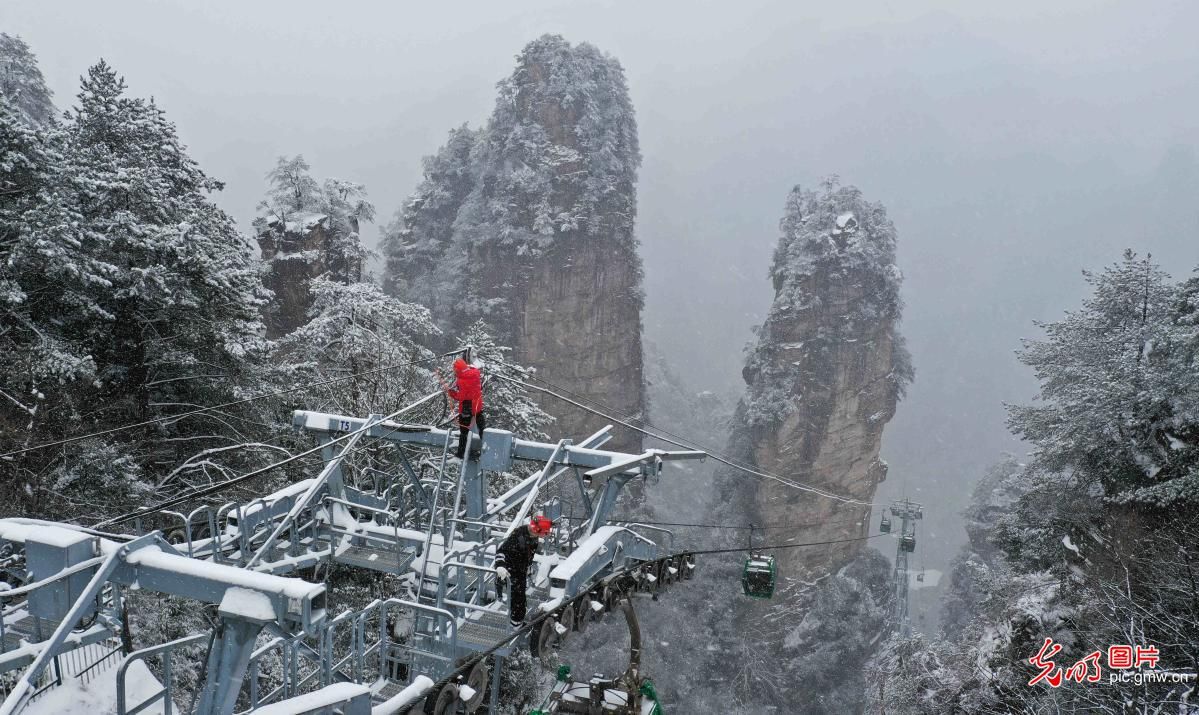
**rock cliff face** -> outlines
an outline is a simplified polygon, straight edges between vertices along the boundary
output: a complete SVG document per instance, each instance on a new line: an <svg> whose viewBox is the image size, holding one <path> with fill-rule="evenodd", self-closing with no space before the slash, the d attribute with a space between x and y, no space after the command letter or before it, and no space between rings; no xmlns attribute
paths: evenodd
<svg viewBox="0 0 1199 715"><path fill-rule="evenodd" d="M289 333L307 322L309 309L313 301L308 289L311 281L328 270L326 260L331 239L328 215L321 213L301 213L285 222L277 218L259 223L257 239L267 270L263 278L264 285L274 293L274 297L263 313L268 338L276 338Z"/></svg>
<svg viewBox="0 0 1199 715"><path fill-rule="evenodd" d="M749 388L739 410L741 432L746 438L746 455L759 468L841 497L836 499L765 480L756 485L750 509L762 523L811 525L793 534L805 541L837 541L866 535L869 530L870 505L877 485L886 477L886 464L878 457L883 430L912 374L908 356L897 330L902 305L898 294L901 277L894 264L895 232L881 205L865 202L856 188L839 186L835 179L826 181L818 191L792 190L771 272L776 296L743 373ZM823 572L844 563L861 550L865 542L852 542L779 553L780 564L793 575L805 570Z"/></svg>
<svg viewBox="0 0 1199 715"><path fill-rule="evenodd" d="M499 83L497 106L484 130L457 129L437 155L426 160L425 179L384 236L383 249L388 259L384 285L403 299L427 304L452 335L482 317L497 333L497 339L512 346L515 361L536 368L538 377L570 392L603 403L621 418L639 418L644 408L641 332L641 266L633 229L636 209L635 182L640 161L635 122L622 69L617 61L588 44L571 45L559 36L544 36L525 47L511 76ZM579 439L602 427L608 421L544 395L540 404L558 419L554 433ZM637 433L617 427L611 448L640 450L641 438Z"/></svg>
<svg viewBox="0 0 1199 715"><path fill-rule="evenodd" d="M535 367L538 380L567 389L567 396L586 404L589 399L611 408L613 415L623 419L640 416L645 406L641 333L640 264L636 258L603 241L569 239L557 242L534 260L480 250L478 259L496 270L491 279L481 281L486 295L503 296L510 321L496 315L505 335L511 335L516 363ZM580 439L603 427L609 421L549 396L534 394L542 408L556 417L555 435ZM614 439L607 448L640 452L642 442L640 434L614 424Z"/></svg>
<svg viewBox="0 0 1199 715"><path fill-rule="evenodd" d="M267 177L270 183L266 198L258 206L260 213L253 223L265 265L264 284L274 292L274 299L264 312L268 338L284 336L308 322L314 299L310 289L313 280L321 275L344 285L362 282L367 253L360 240L360 222L373 220L375 209L367 199L364 185L351 181L329 177L319 184L310 174L310 166L300 154L293 157L281 156Z"/></svg>

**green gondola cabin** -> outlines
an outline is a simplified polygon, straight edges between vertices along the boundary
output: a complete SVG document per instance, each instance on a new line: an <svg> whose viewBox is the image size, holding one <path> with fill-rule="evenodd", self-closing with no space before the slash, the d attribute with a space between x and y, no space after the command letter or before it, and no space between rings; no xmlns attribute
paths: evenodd
<svg viewBox="0 0 1199 715"><path fill-rule="evenodd" d="M776 559L772 556L755 554L750 556L745 560L742 578L743 591L746 595L754 598L769 599L773 596L776 584L777 572Z"/></svg>

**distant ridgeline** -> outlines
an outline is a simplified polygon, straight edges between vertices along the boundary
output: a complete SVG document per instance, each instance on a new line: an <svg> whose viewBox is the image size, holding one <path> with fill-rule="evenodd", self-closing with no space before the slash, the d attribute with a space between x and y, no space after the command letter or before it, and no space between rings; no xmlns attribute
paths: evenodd
<svg viewBox="0 0 1199 715"><path fill-rule="evenodd" d="M641 416L644 402L641 332L642 270L634 234L636 174L640 163L636 124L620 62L585 43L573 46L558 36L546 35L524 47L512 76L501 81L495 109L484 129L455 128L438 153L425 159L424 179L387 229L381 246L386 258L384 289L391 295L428 306L449 335L460 335L478 319L487 322L499 341L514 346L514 361L535 367L539 378L605 404L621 417ZM558 418L561 433L581 438L606 422L556 401L542 405ZM612 448L636 451L642 442L638 434L619 429Z"/></svg>
<svg viewBox="0 0 1199 715"><path fill-rule="evenodd" d="M882 205L865 201L859 190L830 178L814 191L797 187L789 194L771 272L776 298L748 356L743 375L748 388L736 414L734 444L742 445L743 457L765 471L785 476L867 504L886 475L886 465L879 457L881 437L912 374L910 360L897 329L902 307L899 291L902 277L895 265L896 232ZM827 541L865 536L871 507L814 495L771 482L760 482L751 497L742 494L748 511L760 523L818 524L804 532L805 541ZM780 553L784 569L834 570L862 549L863 541Z"/></svg>

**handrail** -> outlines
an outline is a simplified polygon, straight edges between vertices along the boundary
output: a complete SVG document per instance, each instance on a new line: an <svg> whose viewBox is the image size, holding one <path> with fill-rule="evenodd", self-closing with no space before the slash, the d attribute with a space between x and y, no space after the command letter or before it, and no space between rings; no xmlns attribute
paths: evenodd
<svg viewBox="0 0 1199 715"><path fill-rule="evenodd" d="M482 592L486 591L489 581L487 574L495 574L495 568L487 566L466 563L466 562L443 560L440 565L441 575L438 584L436 599L438 606L443 606L447 603L453 604L458 602L447 597L450 586L450 569L456 569L455 595L461 597L463 591L466 586L464 570L470 569L480 573L473 585L474 589L474 597L481 597ZM490 581L494 584L494 577Z"/></svg>
<svg viewBox="0 0 1199 715"><path fill-rule="evenodd" d="M208 639L210 634L198 633L155 646L144 648L129 654L118 667L116 688L118 715L135 715L162 698L164 715L170 715L172 708L172 702L170 695L172 676L170 657L171 652L177 648ZM127 670L134 661L147 659L145 658L164 653L163 678L163 690L151 696L131 709L126 706L127 693L126 678Z"/></svg>
<svg viewBox="0 0 1199 715"><path fill-rule="evenodd" d="M518 525L525 519L543 483L547 483L548 473L559 460L559 455L569 446L570 440L564 438L558 442L546 464L539 473L537 480L531 487L519 511L504 534L504 538L510 536ZM559 473L566 471L564 467Z"/></svg>
<svg viewBox="0 0 1199 715"><path fill-rule="evenodd" d="M424 611L431 614L443 617L450 627L450 644L455 651L457 647L457 618L448 610L428 605L396 598L391 598L382 601L383 613L386 614L386 606L395 606L417 610Z"/></svg>
<svg viewBox="0 0 1199 715"><path fill-rule="evenodd" d="M251 708L283 698L291 697L298 692L299 686L311 679L315 675L319 677L320 673L319 662L320 654L313 651L315 657L301 649L303 633L288 637L278 636L253 652L248 663L245 680L249 685L249 704ZM282 663L282 682L264 693L260 692L258 680L260 671L259 663L265 655L277 649ZM297 662L302 655L315 668L300 679Z"/></svg>
<svg viewBox="0 0 1199 715"><path fill-rule="evenodd" d="M480 527L483 530L489 532L498 528L502 528L502 525L492 522L488 522L455 517L445 520L447 524L463 525ZM492 541L493 537L489 536L476 543L488 543Z"/></svg>
<svg viewBox="0 0 1199 715"><path fill-rule="evenodd" d="M89 559L62 570L53 575L32 583L0 592L0 601L7 600L12 597L22 595L46 586L53 582L100 564L104 562L107 557L102 556Z"/></svg>
<svg viewBox="0 0 1199 715"><path fill-rule="evenodd" d="M666 551L671 554L674 549L674 536L673 532L667 529L637 522L610 522L615 525L619 525L632 531L632 527L636 527L664 534L669 537L669 546Z"/></svg>
<svg viewBox="0 0 1199 715"><path fill-rule="evenodd" d="M277 637L261 647L253 651L251 655L251 660L258 658L281 644L288 643L287 639L281 637Z"/></svg>
<svg viewBox="0 0 1199 715"><path fill-rule="evenodd" d="M523 505L528 495L521 497L519 501L506 502L503 497L522 492L525 488L525 484L529 484L530 491L538 490L557 480L560 476L577 467L572 465L567 465L561 467L546 479L541 480L542 470L540 470L512 489L505 495L497 498L501 503L487 510L484 516L490 517L500 515L519 505Z"/></svg>
<svg viewBox="0 0 1199 715"><path fill-rule="evenodd" d="M361 504L329 495L325 496L324 501L328 502L330 501L345 505L352 508L359 509L385 515L389 517L394 517L393 513L387 510Z"/></svg>
<svg viewBox="0 0 1199 715"><path fill-rule="evenodd" d="M462 609L490 613L506 613L501 609L488 607L488 605L457 601L452 599L446 599L445 603Z"/></svg>
<svg viewBox="0 0 1199 715"><path fill-rule="evenodd" d="M428 570L429 554L434 530L437 507L446 464L451 436L451 432L447 429L438 475L438 481L433 493L429 514L429 521L426 539L421 555L424 560L423 564L418 575L417 593L418 599L422 591L426 574Z"/></svg>
<svg viewBox="0 0 1199 715"><path fill-rule="evenodd" d="M475 542L473 546L462 549L458 549L447 552L443 555L441 563L444 564L449 563L452 558L459 556L464 557L475 552L485 553L488 546L498 546L502 539L493 536L486 540L479 542Z"/></svg>
<svg viewBox="0 0 1199 715"><path fill-rule="evenodd" d="M129 552L154 541L157 537L157 532L152 532L113 550L107 555L48 640L4 701L0 708L0 715L13 715L21 710L33 695L34 686L42 672L57 654L57 650L105 585L108 578Z"/></svg>
<svg viewBox="0 0 1199 715"><path fill-rule="evenodd" d="M264 542L245 564L245 568L251 568L258 564L271 549L278 538L298 517L303 510L311 506L317 495L326 486L331 475L339 468L342 461L351 454L357 443L381 418L379 415L371 415L362 427L358 429L335 456L327 462L321 472L301 497L295 501L287 514L274 529Z"/></svg>

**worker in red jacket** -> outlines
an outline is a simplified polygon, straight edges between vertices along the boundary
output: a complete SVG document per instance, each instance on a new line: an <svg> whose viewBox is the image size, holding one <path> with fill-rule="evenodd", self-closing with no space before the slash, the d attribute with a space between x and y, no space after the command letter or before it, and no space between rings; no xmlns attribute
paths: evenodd
<svg viewBox="0 0 1199 715"><path fill-rule="evenodd" d="M458 421L460 436L456 456L461 459L465 454L467 439L472 423L477 424L479 439L472 451L472 456L477 456L481 451L483 433L485 429L485 417L483 412L482 377L478 368L468 364L463 358L454 360L453 367L456 379L456 386L452 389L447 389L448 396L458 402Z"/></svg>

